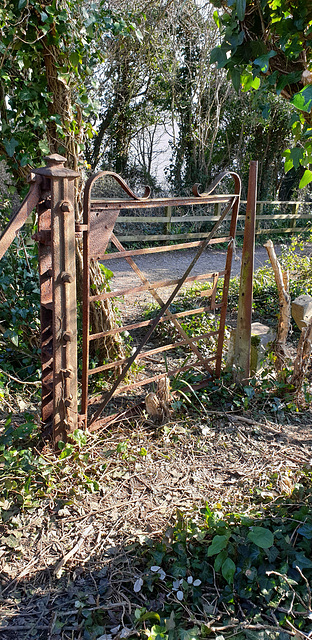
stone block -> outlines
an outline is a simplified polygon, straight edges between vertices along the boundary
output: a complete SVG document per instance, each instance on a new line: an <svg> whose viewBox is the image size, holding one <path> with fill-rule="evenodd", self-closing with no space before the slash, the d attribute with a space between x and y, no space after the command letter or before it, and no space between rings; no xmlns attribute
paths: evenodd
<svg viewBox="0 0 312 640"><path fill-rule="evenodd" d="M260 365L269 349L268 348L270 344L274 341L275 337L275 333L270 327L259 322L256 322L251 324L251 343L250 366L250 372L252 376L260 369Z"/></svg>
<svg viewBox="0 0 312 640"><path fill-rule="evenodd" d="M305 327L306 327L309 321L312 317L312 297L307 294L302 294L295 299L292 303L291 308L292 316L297 325L300 330Z"/></svg>
<svg viewBox="0 0 312 640"><path fill-rule="evenodd" d="M251 326L251 342L250 365L250 374L253 375L259 370L261 362L264 358L269 349L269 345L275 340L275 332L268 326L258 322L254 322ZM226 368L231 369L234 363L235 341L236 329L230 329L230 336L228 342L228 348L226 360Z"/></svg>

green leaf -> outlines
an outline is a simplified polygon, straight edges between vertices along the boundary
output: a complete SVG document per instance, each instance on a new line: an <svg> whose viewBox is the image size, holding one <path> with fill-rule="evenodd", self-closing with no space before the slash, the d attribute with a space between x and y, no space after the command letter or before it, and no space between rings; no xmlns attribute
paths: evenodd
<svg viewBox="0 0 312 640"><path fill-rule="evenodd" d="M232 68L234 69L231 69L230 74L235 91L238 93L240 88L241 82L241 77L240 70L236 68Z"/></svg>
<svg viewBox="0 0 312 640"><path fill-rule="evenodd" d="M16 139L12 138L9 141L7 140L4 141L5 147L6 150L9 156L9 157L13 157L16 148L19 144L19 143Z"/></svg>
<svg viewBox="0 0 312 640"><path fill-rule="evenodd" d="M248 534L247 538L253 542L257 546L264 549L267 549L273 545L274 541L274 537L271 531L262 527L255 526Z"/></svg>
<svg viewBox="0 0 312 640"><path fill-rule="evenodd" d="M298 529L298 533L299 533L304 537L308 539L312 539L312 523L305 523L303 526Z"/></svg>
<svg viewBox="0 0 312 640"><path fill-rule="evenodd" d="M227 558L223 564L222 567L222 574L224 578L228 583L228 584L232 584L233 583L234 575L236 570L236 566L234 562L230 559L232 558Z"/></svg>
<svg viewBox="0 0 312 640"><path fill-rule="evenodd" d="M200 632L199 628L195 626L195 627L192 628L187 630L180 628L178 632L178 636L180 640L198 640L196 639L200 637Z"/></svg>
<svg viewBox="0 0 312 640"><path fill-rule="evenodd" d="M299 184L299 187L300 189L305 187L306 186L311 182L312 182L312 171L311 171L307 169L304 173Z"/></svg>
<svg viewBox="0 0 312 640"><path fill-rule="evenodd" d="M40 140L38 144L39 147L42 153L46 154L50 152L49 146L47 142L43 140Z"/></svg>
<svg viewBox="0 0 312 640"><path fill-rule="evenodd" d="M228 543L229 536L225 535L215 535L213 539L211 544L208 549L207 555L210 557L217 554L224 549L225 549Z"/></svg>
<svg viewBox="0 0 312 640"><path fill-rule="evenodd" d="M87 439L86 433L82 430L77 428L78 429L75 429L71 436L76 443L77 443L79 447L82 447L86 445Z"/></svg>
<svg viewBox="0 0 312 640"><path fill-rule="evenodd" d="M311 569L312 567L312 561L305 556L303 552L299 552L295 554L295 559L291 565L295 568L297 565L301 570L306 569Z"/></svg>
<svg viewBox="0 0 312 640"><path fill-rule="evenodd" d="M79 54L75 51L73 51L69 56L71 64L76 67L79 63Z"/></svg>
<svg viewBox="0 0 312 640"><path fill-rule="evenodd" d="M13 332L10 336L10 339L12 343L16 346L18 346L19 342L19 338L18 334L14 333Z"/></svg>
<svg viewBox="0 0 312 640"><path fill-rule="evenodd" d="M159 614L153 611L150 611L140 615L139 619L140 621L153 620L157 620L160 624L160 618Z"/></svg>
<svg viewBox="0 0 312 640"><path fill-rule="evenodd" d="M245 16L246 6L246 0L237 0L236 3L236 8L237 16L240 21L243 21Z"/></svg>
<svg viewBox="0 0 312 640"><path fill-rule="evenodd" d="M291 160L292 158L294 168L297 169L299 166L304 156L304 151L303 149L298 147L295 147L291 149L290 154Z"/></svg>
<svg viewBox="0 0 312 640"><path fill-rule="evenodd" d="M253 88L257 90L259 88L260 84L260 78L258 77L253 78L252 74L248 72L245 72L241 77L242 89L245 93L246 92Z"/></svg>
<svg viewBox="0 0 312 640"><path fill-rule="evenodd" d="M213 19L217 27L220 28L220 22L218 12L215 10L213 13Z"/></svg>
<svg viewBox="0 0 312 640"><path fill-rule="evenodd" d="M221 68L225 66L227 62L227 58L225 49L220 47L216 47L211 51L210 62L212 64L217 62L218 64L218 68Z"/></svg>
<svg viewBox="0 0 312 640"><path fill-rule="evenodd" d="M276 91L277 95L280 95L281 91L288 85L293 84L299 81L301 77L301 72L290 72L292 73L280 75L276 85Z"/></svg>
<svg viewBox="0 0 312 640"><path fill-rule="evenodd" d="M18 7L19 10L24 8L26 6L27 2L27 0L19 0Z"/></svg>
<svg viewBox="0 0 312 640"><path fill-rule="evenodd" d="M296 108L302 111L306 112L310 112L312 108L312 85L308 85L299 92L294 95L290 101Z"/></svg>
<svg viewBox="0 0 312 640"><path fill-rule="evenodd" d="M267 72L269 67L269 60L276 55L276 52L271 50L267 53L262 55L254 60L254 65L258 66L264 74Z"/></svg>
<svg viewBox="0 0 312 640"><path fill-rule="evenodd" d="M114 273L109 269L102 264L100 264L100 268L103 274L107 280L110 280L114 275Z"/></svg>
<svg viewBox="0 0 312 640"><path fill-rule="evenodd" d="M223 563L225 562L227 555L227 551L228 550L224 549L216 556L214 563L214 568L216 572L219 572Z"/></svg>

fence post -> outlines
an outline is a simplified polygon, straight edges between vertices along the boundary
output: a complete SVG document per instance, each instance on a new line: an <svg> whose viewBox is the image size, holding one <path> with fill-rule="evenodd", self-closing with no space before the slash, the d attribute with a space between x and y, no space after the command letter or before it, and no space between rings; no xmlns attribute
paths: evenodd
<svg viewBox="0 0 312 640"><path fill-rule="evenodd" d="M74 181L80 174L65 167L66 158L56 154L52 154L46 158L47 166L36 170L35 173L45 177L50 184L51 196L51 223L52 283L52 331L53 353L53 440L56 447L59 440L66 441L68 434L74 431L77 426L77 317L76 290L75 237Z"/></svg>
<svg viewBox="0 0 312 640"><path fill-rule="evenodd" d="M293 205L292 210L292 216L296 216L298 213L299 208L300 204L297 202ZM292 228L292 229L296 227L297 218L295 217L293 217L290 221L290 228Z"/></svg>
<svg viewBox="0 0 312 640"><path fill-rule="evenodd" d="M256 232L259 231L260 231L261 226L260 221L258 218L258 216L262 216L263 212L263 202L258 202L256 205L256 228L255 226Z"/></svg>
<svg viewBox="0 0 312 640"><path fill-rule="evenodd" d="M220 218L222 206L222 204L218 203L217 202L214 206L214 216L218 216L216 217Z"/></svg>
<svg viewBox="0 0 312 640"><path fill-rule="evenodd" d="M171 224L172 212L172 206L167 206L165 209L165 214L167 218L169 218L170 219L166 221L164 225L164 232L166 235L170 235L171 234L172 222ZM170 244L170 239L167 239L166 241L166 245L169 244Z"/></svg>
<svg viewBox="0 0 312 640"><path fill-rule="evenodd" d="M250 361L251 335L252 305L253 281L254 259L255 229L255 225L257 194L257 180L258 162L253 160L250 164L245 224L240 282L237 325L235 337L235 343L234 362L236 366L235 376L236 380L240 382L249 377Z"/></svg>

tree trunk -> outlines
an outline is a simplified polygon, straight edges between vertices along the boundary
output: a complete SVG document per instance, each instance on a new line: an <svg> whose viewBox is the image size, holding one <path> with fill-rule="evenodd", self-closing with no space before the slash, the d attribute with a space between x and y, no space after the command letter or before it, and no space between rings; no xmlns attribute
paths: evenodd
<svg viewBox="0 0 312 640"><path fill-rule="evenodd" d="M281 371L285 363L286 351L286 342L290 326L290 305L291 301L289 293L289 272L282 272L281 267L275 253L273 242L269 239L264 246L267 250L274 274L279 296L279 305L280 311L278 323L277 337L275 343L275 349L276 361L275 365L277 371Z"/></svg>
<svg viewBox="0 0 312 640"><path fill-rule="evenodd" d="M307 372L308 367L310 363L311 358L312 346L312 318L306 327L302 329L297 349L297 354L294 363L293 373L290 381L294 386L297 392L301 391L304 378Z"/></svg>
<svg viewBox="0 0 312 640"><path fill-rule="evenodd" d="M48 89L53 97L53 101L50 105L50 115L59 115L62 122L64 137L60 137L54 120L50 121L47 128L49 145L52 153L63 153L67 158L68 166L76 172L79 168L79 144L83 139L83 129L81 125L81 113L79 107L76 107L77 113L73 113L72 99L70 87L59 76L58 72L59 60L59 51L56 46L49 44L44 40L44 57ZM114 309L110 300L94 303L90 305L92 332L101 332L116 327L116 322ZM120 359L124 358L124 352L122 340L119 334L115 336L108 336L105 340L91 342L92 348L91 355L96 350L101 360ZM97 262L93 261L90 271L91 284L94 294L102 293L107 285L105 278ZM77 254L77 267L78 299L82 300L82 253L81 244L78 240L76 244ZM82 180L76 180L75 191L75 209L76 221L81 221L82 203ZM75 134L71 125L76 118L78 134Z"/></svg>

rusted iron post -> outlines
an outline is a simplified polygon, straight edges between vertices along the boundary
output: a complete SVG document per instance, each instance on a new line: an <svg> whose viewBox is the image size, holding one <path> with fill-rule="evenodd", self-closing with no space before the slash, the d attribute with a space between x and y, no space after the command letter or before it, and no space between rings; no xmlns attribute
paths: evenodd
<svg viewBox="0 0 312 640"><path fill-rule="evenodd" d="M256 209L257 197L257 184L258 162L253 160L250 164L246 212L240 281L237 325L235 337L235 348L234 357L235 369L234 376L236 381L240 382L249 377L250 365L251 331L253 290L254 253L255 239Z"/></svg>
<svg viewBox="0 0 312 640"><path fill-rule="evenodd" d="M75 240L74 178L79 177L78 173L63 166L67 158L54 154L47 157L47 166L36 170L35 173L43 176L50 188L51 194L51 268L52 300L48 303L52 311L52 322L50 348L52 350L53 382L53 439L56 446L59 440L65 441L69 433L73 432L77 425L77 318L76 295Z"/></svg>

